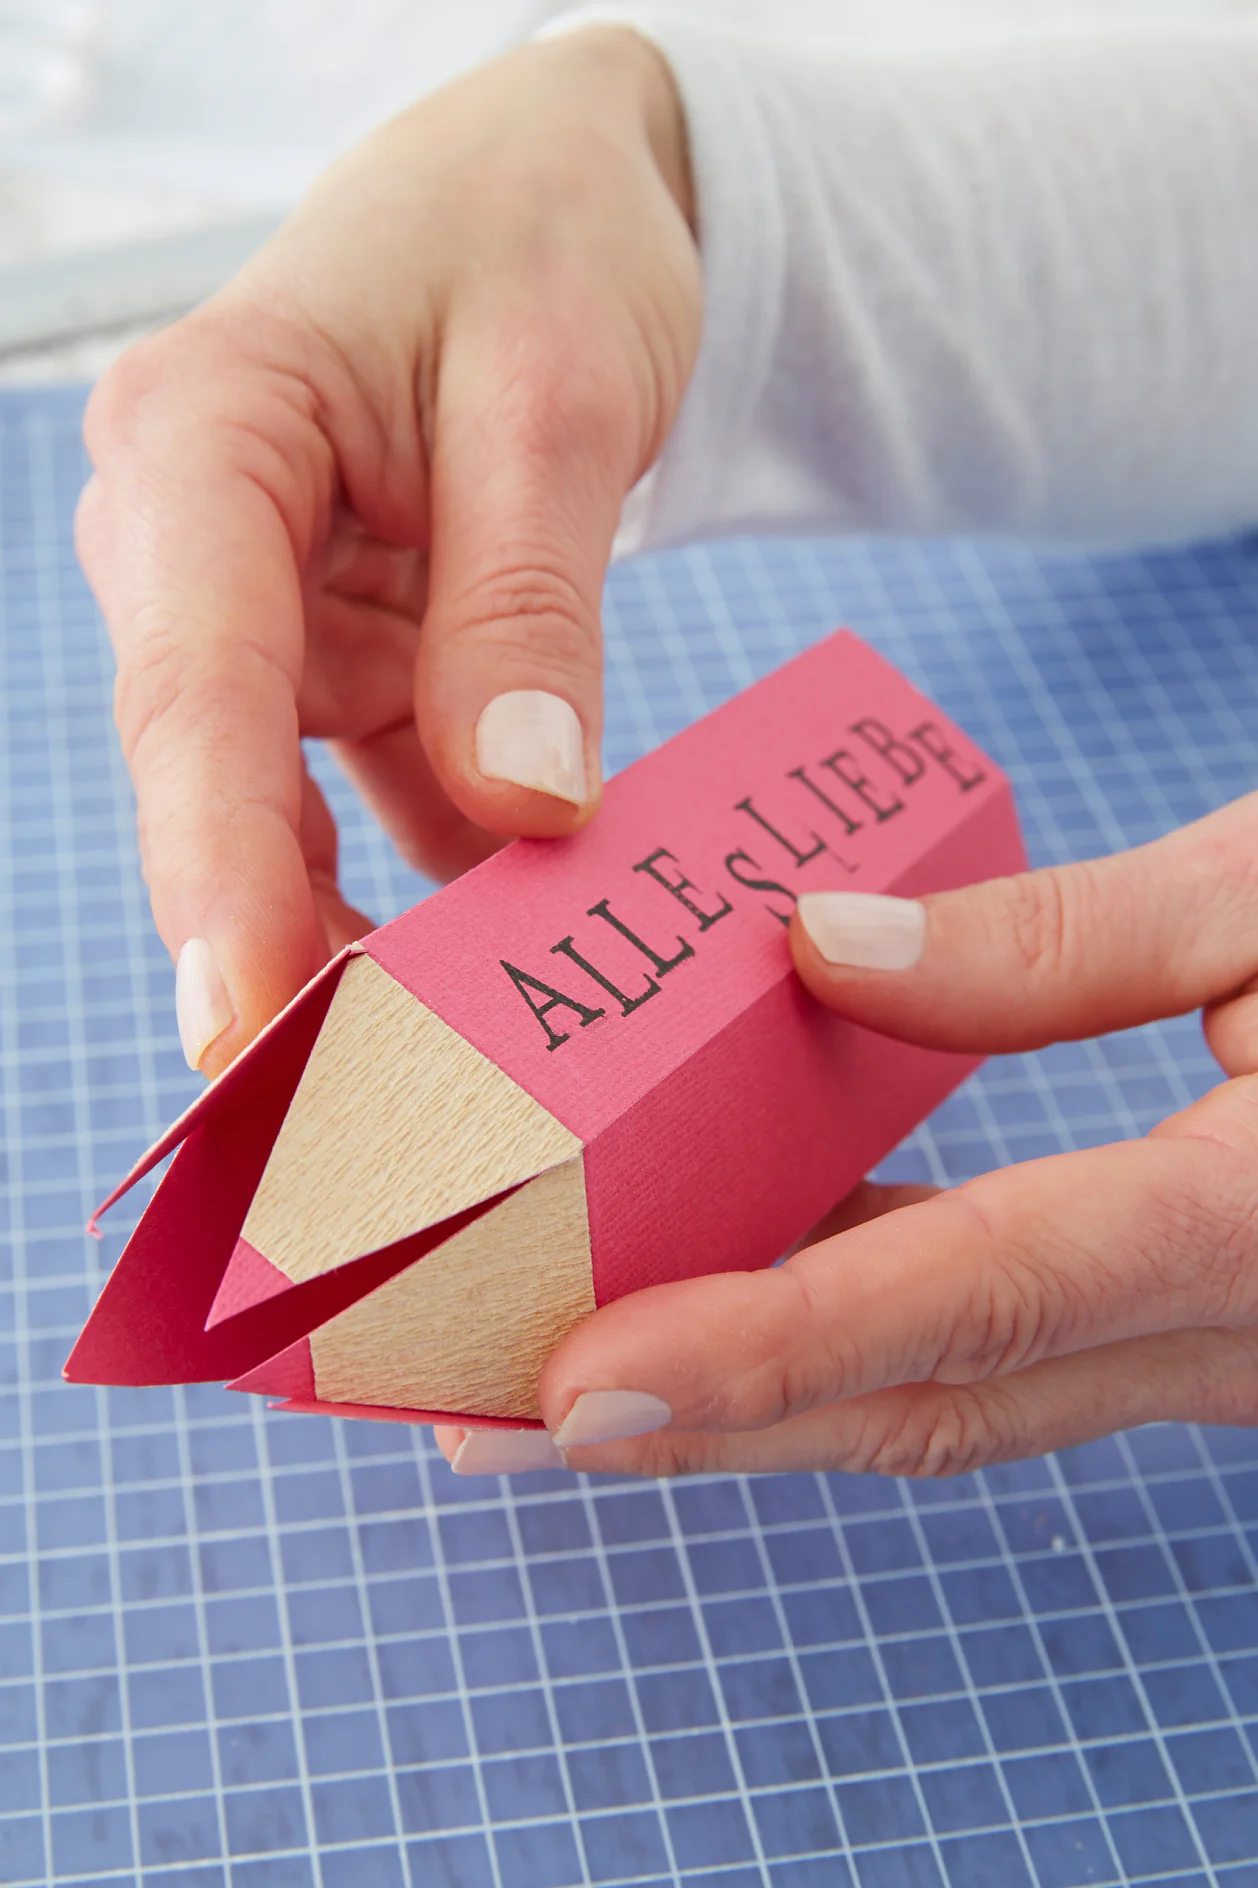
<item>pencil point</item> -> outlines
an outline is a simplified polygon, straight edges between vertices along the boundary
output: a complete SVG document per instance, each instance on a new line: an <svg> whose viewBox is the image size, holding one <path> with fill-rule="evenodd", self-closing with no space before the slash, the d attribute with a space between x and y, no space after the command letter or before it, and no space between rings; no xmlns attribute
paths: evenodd
<svg viewBox="0 0 1258 1888"><path fill-rule="evenodd" d="M300 1284L443 1222L580 1154L582 1142L489 1060L365 954L348 963L271 1151L242 1227L242 1240L289 1284Z"/></svg>

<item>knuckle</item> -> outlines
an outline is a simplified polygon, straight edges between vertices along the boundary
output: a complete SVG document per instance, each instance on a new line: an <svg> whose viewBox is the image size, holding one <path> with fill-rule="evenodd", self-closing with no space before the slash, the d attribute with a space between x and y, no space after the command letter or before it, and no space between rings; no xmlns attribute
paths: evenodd
<svg viewBox="0 0 1258 1888"><path fill-rule="evenodd" d="M1087 1307L1081 1291L1074 1290L1070 1275L1058 1276L1026 1259L1006 1253L983 1282L970 1309L971 1350L966 1362L970 1379L988 1379L1007 1375L1035 1362L1059 1348L1086 1319ZM951 1354L958 1355L963 1346L958 1344Z"/></svg>
<svg viewBox="0 0 1258 1888"><path fill-rule="evenodd" d="M1005 1264L985 1275L962 1312L959 1330L947 1347L944 1366L937 1374L944 1381L955 1370L966 1380L987 1379L1017 1368L1042 1349L1042 1323L1040 1308L1025 1276Z"/></svg>
<svg viewBox="0 0 1258 1888"><path fill-rule="evenodd" d="M169 340L167 331L138 342L113 362L93 388L84 411L84 441L94 466L134 431L136 418L150 398L162 388L168 377Z"/></svg>
<svg viewBox="0 0 1258 1888"><path fill-rule="evenodd" d="M207 428L218 439L233 442L248 472L251 447L266 449L283 439L286 457L295 434L292 420L304 425L318 404L310 381L317 367L329 371L329 348L319 346L310 326L241 298L227 308L208 303L163 330L136 343L106 370L91 392L85 411L84 438L94 469L112 472L116 463L143 475L148 461L186 452L190 440Z"/></svg>
<svg viewBox="0 0 1258 1888"><path fill-rule="evenodd" d="M479 651L492 660L510 662L527 654L531 673L540 673L560 680L597 671L600 661L600 630L596 611L591 610L575 584L556 563L534 557L501 562L472 592L454 603L453 616L461 640L475 641Z"/></svg>
<svg viewBox="0 0 1258 1888"><path fill-rule="evenodd" d="M90 581L95 581L95 576L104 560L108 540L104 494L99 478L93 474L84 486L75 509L74 524L74 538L76 553Z"/></svg>
<svg viewBox="0 0 1258 1888"><path fill-rule="evenodd" d="M1012 880L1008 910L1013 948L1019 968L1032 983L1052 983L1058 980L1068 963L1069 941L1069 903L1063 874L1054 867L1020 874Z"/></svg>
<svg viewBox="0 0 1258 1888"><path fill-rule="evenodd" d="M634 1472L651 1479L671 1479L703 1471L709 1451L709 1439L689 1432L670 1432L664 1429L639 1439L632 1467Z"/></svg>
<svg viewBox="0 0 1258 1888"><path fill-rule="evenodd" d="M1050 1259L1016 1252L999 1238L982 1205L981 1186L971 1183L949 1196L950 1203L971 1217L977 1261L969 1291L958 1294L954 1312L937 1337L937 1362L931 1374L936 1381L966 1383L1002 1376L1032 1363L1058 1345L1086 1317L1086 1308L1066 1268L1054 1268Z"/></svg>
<svg viewBox="0 0 1258 1888"><path fill-rule="evenodd" d="M520 344L507 372L494 417L519 455L547 466L570 463L574 454L600 463L639 432L636 391L615 350L595 349L591 337L607 328L595 309L586 308L583 315L573 308L557 333L553 319Z"/></svg>
<svg viewBox="0 0 1258 1888"><path fill-rule="evenodd" d="M1208 1201L1183 1197L1167 1202L1168 1250L1162 1266L1166 1296L1186 1297L1193 1313L1230 1321L1251 1316L1255 1305L1253 1224L1237 1221Z"/></svg>
<svg viewBox="0 0 1258 1888"><path fill-rule="evenodd" d="M1254 1264L1258 1251L1258 1077L1247 1077L1224 1085L1180 1116L1160 1125L1150 1137L1188 1146L1188 1163L1170 1161L1155 1207L1162 1234L1157 1243L1168 1290L1176 1290L1196 1317L1247 1320L1258 1306L1258 1275Z"/></svg>
<svg viewBox="0 0 1258 1888"><path fill-rule="evenodd" d="M907 1399L896 1421L883 1432L870 1453L869 1468L882 1476L917 1479L937 1479L971 1472L998 1458L1004 1442L995 1424L992 1400L962 1386L942 1391L923 1390Z"/></svg>
<svg viewBox="0 0 1258 1888"><path fill-rule="evenodd" d="M114 717L126 761L133 766L148 731L166 721L186 684L187 649L170 623L150 622L145 633L134 638L120 661L114 687Z"/></svg>
<svg viewBox="0 0 1258 1888"><path fill-rule="evenodd" d="M159 750L169 758L178 757L180 737L193 734L199 750L212 750L218 738L241 723L244 670L253 669L251 695L256 701L264 690L277 717L295 716L292 692L274 659L250 639L239 635L230 645L193 636L167 612L151 609L137 616L121 655L114 687L114 717L125 759L135 775L153 751Z"/></svg>
<svg viewBox="0 0 1258 1888"><path fill-rule="evenodd" d="M1258 847L1255 843L1255 830L1258 819L1258 793L1250 793L1202 821L1193 830L1193 859L1196 883L1203 898L1218 901L1228 912L1253 906L1258 899Z"/></svg>
<svg viewBox="0 0 1258 1888"><path fill-rule="evenodd" d="M841 1399L859 1379L860 1364L850 1334L834 1330L827 1306L815 1291L808 1271L789 1263L763 1275L762 1284L773 1295L766 1301L758 1290L759 1364L744 1381L726 1385L723 1392L727 1406L743 1410L748 1421L761 1428ZM780 1340L773 1342L773 1331L781 1331Z"/></svg>
<svg viewBox="0 0 1258 1888"><path fill-rule="evenodd" d="M146 450L155 434L160 437L167 415L217 381L225 364L249 351L252 329L247 325L210 312L206 307L131 345L104 373L89 395L84 418L84 441L96 469L117 454Z"/></svg>

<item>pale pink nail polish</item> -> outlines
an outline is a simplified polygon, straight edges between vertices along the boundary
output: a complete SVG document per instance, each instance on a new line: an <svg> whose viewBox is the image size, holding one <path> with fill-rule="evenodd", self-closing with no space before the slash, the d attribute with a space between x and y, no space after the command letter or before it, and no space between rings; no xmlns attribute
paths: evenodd
<svg viewBox="0 0 1258 1888"><path fill-rule="evenodd" d="M514 690L493 698L481 713L475 732L476 766L487 777L504 780L583 806L588 792L582 727L574 708L561 697L539 690Z"/></svg>
<svg viewBox="0 0 1258 1888"><path fill-rule="evenodd" d="M658 1396L627 1390L587 1391L578 1397L555 1435L555 1443L562 1449L612 1442L655 1431L670 1423L672 1413L669 1405Z"/></svg>
<svg viewBox="0 0 1258 1888"><path fill-rule="evenodd" d="M235 1020L234 1008L210 944L203 938L191 938L181 947L176 970L176 1016L183 1052L190 1068L198 1069L207 1049Z"/></svg>
<svg viewBox="0 0 1258 1888"><path fill-rule="evenodd" d="M871 893L835 892L810 892L801 894L797 902L800 921L819 954L831 965L892 971L910 969L920 960L925 946L926 908L916 900Z"/></svg>
<svg viewBox="0 0 1258 1888"><path fill-rule="evenodd" d="M542 1430L507 1430L476 1428L467 1431L450 1464L454 1473L465 1476L507 1474L565 1467L563 1458L549 1434Z"/></svg>

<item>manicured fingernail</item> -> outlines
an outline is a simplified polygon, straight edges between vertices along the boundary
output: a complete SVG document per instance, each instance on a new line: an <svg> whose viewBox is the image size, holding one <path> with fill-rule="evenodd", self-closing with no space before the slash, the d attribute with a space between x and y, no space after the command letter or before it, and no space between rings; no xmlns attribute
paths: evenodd
<svg viewBox="0 0 1258 1888"><path fill-rule="evenodd" d="M468 1431L449 1465L456 1474L470 1476L512 1473L565 1467L563 1459L549 1434L542 1430L515 1431L477 1428Z"/></svg>
<svg viewBox="0 0 1258 1888"><path fill-rule="evenodd" d="M192 938L185 943L179 955L176 973L176 1016L182 1048L190 1068L198 1069L207 1049L235 1021L235 1012L210 945L205 939Z"/></svg>
<svg viewBox="0 0 1258 1888"><path fill-rule="evenodd" d="M821 956L830 964L879 970L905 970L917 964L925 946L926 908L916 900L869 893L845 892L808 892L800 895L797 909L802 925Z"/></svg>
<svg viewBox="0 0 1258 1888"><path fill-rule="evenodd" d="M655 1431L670 1423L672 1414L669 1404L654 1395L625 1390L595 1391L584 1392L578 1397L555 1435L555 1443L562 1449L611 1442Z"/></svg>
<svg viewBox="0 0 1258 1888"><path fill-rule="evenodd" d="M477 765L481 773L581 805L587 800L587 784L582 727L576 712L565 699L540 690L509 691L488 702L478 721L475 738Z"/></svg>

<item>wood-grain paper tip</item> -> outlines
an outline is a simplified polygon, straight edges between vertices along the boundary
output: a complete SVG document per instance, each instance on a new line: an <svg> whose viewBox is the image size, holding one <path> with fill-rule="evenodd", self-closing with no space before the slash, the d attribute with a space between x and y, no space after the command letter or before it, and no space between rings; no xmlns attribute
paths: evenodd
<svg viewBox="0 0 1258 1888"><path fill-rule="evenodd" d="M821 1009L793 976L785 929L798 891L847 888L915 895L1019 869L1024 858L1008 784L998 770L900 675L849 633L839 631L611 780L594 824L572 839L518 842L335 959L143 1159L105 1206L178 1147L65 1368L70 1381L132 1385L225 1379L296 1408L396 1420L536 1423L538 1373L558 1338L593 1309L631 1290L696 1274L769 1265L971 1071L973 1060L881 1039Z"/></svg>

